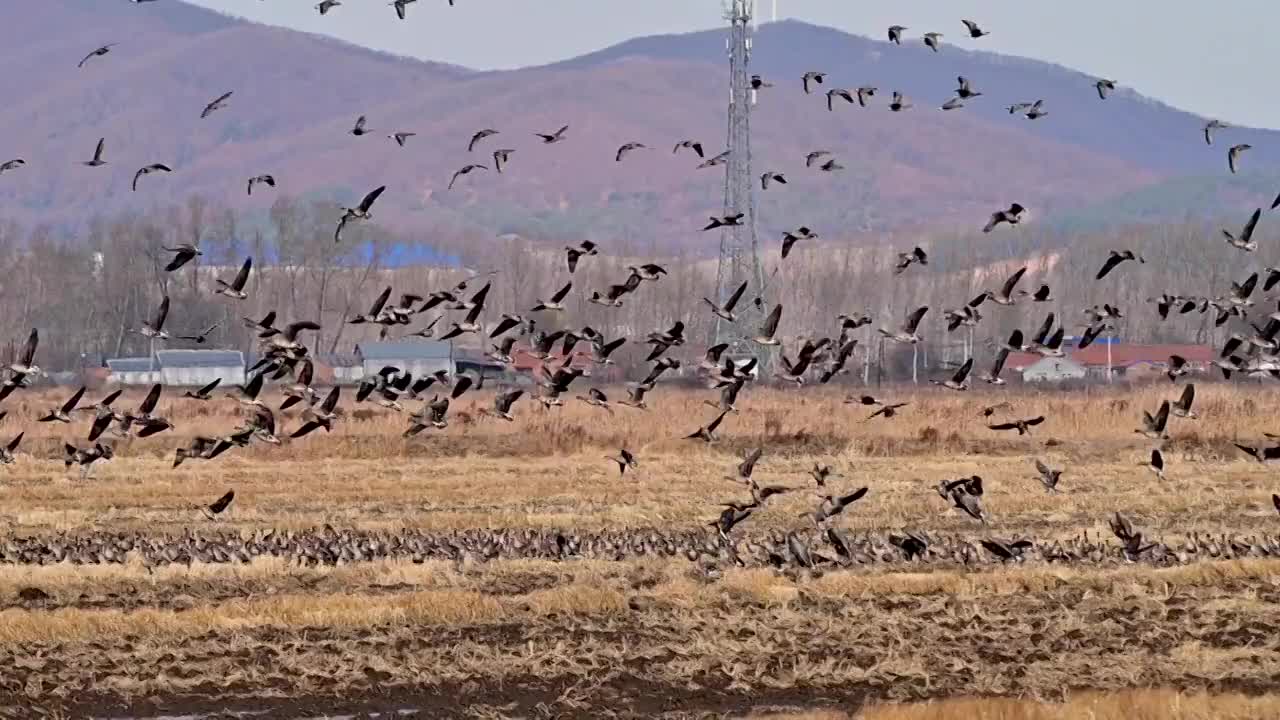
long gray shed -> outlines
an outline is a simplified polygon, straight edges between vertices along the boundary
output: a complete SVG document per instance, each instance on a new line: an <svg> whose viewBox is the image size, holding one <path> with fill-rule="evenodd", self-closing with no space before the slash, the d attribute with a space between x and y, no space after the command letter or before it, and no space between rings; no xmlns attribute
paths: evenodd
<svg viewBox="0 0 1280 720"><path fill-rule="evenodd" d="M166 349L156 351L156 361L159 371L159 382L167 386L202 386L220 378L223 386L245 383L245 363L243 353L237 350Z"/></svg>
<svg viewBox="0 0 1280 720"><path fill-rule="evenodd" d="M372 342L362 343L356 346L355 353L361 364L365 377L375 374L384 366L394 366L415 376L427 375L443 370L452 374L454 371L452 342L433 340L407 341L403 340L390 342Z"/></svg>

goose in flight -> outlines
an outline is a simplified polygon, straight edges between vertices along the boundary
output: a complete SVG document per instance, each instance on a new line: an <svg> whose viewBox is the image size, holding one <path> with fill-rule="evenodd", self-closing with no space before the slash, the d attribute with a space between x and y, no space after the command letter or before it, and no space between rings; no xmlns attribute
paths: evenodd
<svg viewBox="0 0 1280 720"><path fill-rule="evenodd" d="M703 228L703 232L721 227L737 226L741 225L741 221L745 217L745 213L737 213L732 215L728 215L721 217L710 217L708 225Z"/></svg>
<svg viewBox="0 0 1280 720"><path fill-rule="evenodd" d="M638 462L633 453L623 447L616 456L605 456L605 459L610 460L617 464L619 468L619 475L624 476L627 469L634 470L638 468Z"/></svg>
<svg viewBox="0 0 1280 720"><path fill-rule="evenodd" d="M1234 174L1237 172L1237 167L1243 153L1253 147L1246 143L1233 146L1228 150L1228 165L1231 173Z"/></svg>
<svg viewBox="0 0 1280 720"><path fill-rule="evenodd" d="M911 252L898 254L898 261L895 265L894 274L901 274L913 264L928 265L927 253L917 246Z"/></svg>
<svg viewBox="0 0 1280 720"><path fill-rule="evenodd" d="M201 401L209 401L212 397L212 392L218 387L221 382L221 378L217 378L208 384L194 391L187 390L184 394L185 397Z"/></svg>
<svg viewBox="0 0 1280 720"><path fill-rule="evenodd" d="M360 115L357 119L349 134L359 137L370 133L372 131L367 128L366 116Z"/></svg>
<svg viewBox="0 0 1280 720"><path fill-rule="evenodd" d="M1123 251L1111 250L1108 258L1095 277L1096 280L1101 280L1107 275L1117 266L1121 263L1127 260L1136 260L1140 263L1145 263L1145 259L1141 256L1137 255L1131 250L1127 249Z"/></svg>
<svg viewBox="0 0 1280 720"><path fill-rule="evenodd" d="M488 137L499 134L499 131L488 128L480 130L473 134L468 144L467 150L470 152L474 150L474 148L478 142Z"/></svg>
<svg viewBox="0 0 1280 720"><path fill-rule="evenodd" d="M589 405L602 408L612 414L613 410L605 393L597 388L589 388L587 395L579 395L575 397Z"/></svg>
<svg viewBox="0 0 1280 720"><path fill-rule="evenodd" d="M206 105L200 115L201 119L207 118L213 112L226 106L226 102L232 95L234 91L228 91Z"/></svg>
<svg viewBox="0 0 1280 720"><path fill-rule="evenodd" d="M224 511L231 505L235 497L235 490L228 490L226 493L207 506L203 508L204 515L211 520Z"/></svg>
<svg viewBox="0 0 1280 720"><path fill-rule="evenodd" d="M70 424L72 421L70 414L76 410L79 403L85 392L86 388L82 385L71 397L60 406L53 408L44 416L39 418L39 422L53 422L55 421Z"/></svg>
<svg viewBox="0 0 1280 720"><path fill-rule="evenodd" d="M914 106L901 92L895 91L893 94L892 99L889 105L889 109L894 112L902 112Z"/></svg>
<svg viewBox="0 0 1280 720"><path fill-rule="evenodd" d="M1109 93L1114 91L1116 88L1116 81L1107 79L1098 79L1094 84L1100 99L1104 100L1107 99Z"/></svg>
<svg viewBox="0 0 1280 720"><path fill-rule="evenodd" d="M1171 382L1176 382L1178 377L1186 375L1189 371L1189 366L1187 360L1183 357L1177 354L1169 355L1166 374L1169 378Z"/></svg>
<svg viewBox="0 0 1280 720"><path fill-rule="evenodd" d="M696 169L703 169L722 165L726 164L731 152L727 150L699 164Z"/></svg>
<svg viewBox="0 0 1280 720"><path fill-rule="evenodd" d="M1186 385L1182 394L1179 399L1170 405L1171 413L1176 417L1193 420L1199 417L1192 408L1195 396L1195 384Z"/></svg>
<svg viewBox="0 0 1280 720"><path fill-rule="evenodd" d="M779 304L774 307L765 320L758 333L753 339L757 344L768 346L773 346L780 345L780 341L775 337L782 313L783 308L783 304Z"/></svg>
<svg viewBox="0 0 1280 720"><path fill-rule="evenodd" d="M536 305L529 312L548 311L562 311L566 309L563 302L571 290L573 282L569 282L554 293L549 301L538 300Z"/></svg>
<svg viewBox="0 0 1280 720"><path fill-rule="evenodd" d="M342 5L341 0L324 0L315 6L321 16L325 15L334 7Z"/></svg>
<svg viewBox="0 0 1280 720"><path fill-rule="evenodd" d="M499 393L495 395L493 408L488 408L482 407L479 411L485 415L502 419L510 422L514 422L514 417L511 413L511 409L514 403L524 394L524 390L520 389L514 389L507 392Z"/></svg>
<svg viewBox="0 0 1280 720"><path fill-rule="evenodd" d="M1158 448L1152 448L1149 461L1139 462L1138 465L1148 469L1160 480L1166 480L1164 471L1165 465L1162 453Z"/></svg>
<svg viewBox="0 0 1280 720"><path fill-rule="evenodd" d="M583 240L577 247L569 246L565 247L568 270L570 274L574 273L581 257L588 256L594 256L598 254L597 244L589 240Z"/></svg>
<svg viewBox="0 0 1280 720"><path fill-rule="evenodd" d="M175 336L179 339L191 341L200 344L206 343L210 334L221 325L219 323L215 323L203 331L196 335L183 335Z"/></svg>
<svg viewBox="0 0 1280 720"><path fill-rule="evenodd" d="M699 428L691 434L687 435L684 439L698 439L708 443L714 442L720 438L714 433L723 420L728 411L721 411L708 425Z"/></svg>
<svg viewBox="0 0 1280 720"><path fill-rule="evenodd" d="M263 174L251 178L248 180L247 189L247 194L251 197L254 186L260 184L264 184L272 188L276 187L276 181L272 174Z"/></svg>
<svg viewBox="0 0 1280 720"><path fill-rule="evenodd" d="M138 180L144 175L159 172L172 172L171 168L164 164L160 163L154 163L141 168L136 172L132 182L132 190L136 192Z"/></svg>
<svg viewBox="0 0 1280 720"><path fill-rule="evenodd" d="M503 172L502 167L508 163L510 155L516 151L513 149L497 149L492 154L496 171L500 174Z"/></svg>
<svg viewBox="0 0 1280 720"><path fill-rule="evenodd" d="M416 136L416 132L399 131L386 136L396 142L398 146L402 148L405 147L407 140L412 137Z"/></svg>
<svg viewBox="0 0 1280 720"><path fill-rule="evenodd" d="M984 93L972 89L970 81L964 75L957 78L959 86L955 92L957 97L961 99L968 99L980 96Z"/></svg>
<svg viewBox="0 0 1280 720"><path fill-rule="evenodd" d="M18 169L22 167L26 164L24 159L16 158L0 164L0 175L8 171Z"/></svg>
<svg viewBox="0 0 1280 720"><path fill-rule="evenodd" d="M833 172L844 169L844 166L838 162L835 158L832 158L818 167L822 172Z"/></svg>
<svg viewBox="0 0 1280 720"><path fill-rule="evenodd" d="M1257 242L1252 239L1256 227L1262 212L1261 207L1255 210L1238 236L1225 229L1221 231L1230 246L1247 252L1251 252L1257 249Z"/></svg>
<svg viewBox="0 0 1280 720"><path fill-rule="evenodd" d="M773 87L773 84L764 80L762 76L758 74L752 74L750 80L751 86L753 90L758 90L764 88L768 88Z"/></svg>
<svg viewBox="0 0 1280 720"><path fill-rule="evenodd" d="M1024 116L1031 121L1049 115L1048 111L1043 109L1043 100L1038 99L1025 110Z"/></svg>
<svg viewBox="0 0 1280 720"><path fill-rule="evenodd" d="M987 426L990 430L999 431L1016 430L1020 436L1030 433L1030 428L1038 425L1044 422L1046 418L1042 415L1028 419L1019 419L1009 422L994 424L990 424Z"/></svg>
<svg viewBox="0 0 1280 720"><path fill-rule="evenodd" d="M149 338L165 340L170 338L169 334L163 330L164 323L166 319L170 304L170 300L168 296L164 296L155 313L149 321L144 323L142 328L138 332L144 336Z"/></svg>
<svg viewBox="0 0 1280 720"><path fill-rule="evenodd" d="M173 247L164 246L163 250L174 253L174 258L163 268L167 272L172 272L180 268L194 258L203 254L201 250L194 245L183 243Z"/></svg>
<svg viewBox="0 0 1280 720"><path fill-rule="evenodd" d="M407 5L417 1L415 0L394 0L394 2L388 4L393 6L397 16L401 20L406 20L406 13Z"/></svg>
<svg viewBox="0 0 1280 720"><path fill-rule="evenodd" d="M747 287L747 282L743 281L740 285L728 298L723 305L718 305L713 301L705 297L703 299L712 309L713 314L729 322L735 322L737 318L732 311L744 293Z"/></svg>
<svg viewBox="0 0 1280 720"><path fill-rule="evenodd" d="M461 176L466 175L475 170L488 170L486 166L478 164L467 164L453 174L450 182L447 187L447 190L451 190L457 180Z"/></svg>
<svg viewBox="0 0 1280 720"><path fill-rule="evenodd" d="M826 92L827 105L829 111L834 111L834 98L838 97L842 98L851 104L855 102L855 97L854 93L847 89L839 88L834 88Z"/></svg>
<svg viewBox="0 0 1280 720"><path fill-rule="evenodd" d="M887 419L894 417L898 414L898 410L910 404L909 402L901 402L897 403L885 403L862 422L866 422L878 416L882 416ZM869 396L865 396L859 401L862 404L875 404L874 401L871 403L866 402Z"/></svg>
<svg viewBox="0 0 1280 720"><path fill-rule="evenodd" d="M40 374L42 370L34 361L34 356L38 346L39 338L38 330L34 328L30 331L27 339L17 360L9 365L9 370L15 375L23 376Z"/></svg>
<svg viewBox="0 0 1280 720"><path fill-rule="evenodd" d="M799 241L803 239L814 239L819 236L806 226L802 226L793 232L789 231L784 233L783 238L781 252L781 258L785 260L790 253L794 245Z"/></svg>
<svg viewBox="0 0 1280 720"><path fill-rule="evenodd" d="M802 76L802 81L804 92L809 95L811 92L810 82L820 85L823 84L826 74L825 72L809 71Z"/></svg>
<svg viewBox="0 0 1280 720"><path fill-rule="evenodd" d="M552 144L560 142L565 139L565 135L570 125L565 125L553 133L549 134L535 133L537 137L541 138L544 144Z"/></svg>
<svg viewBox="0 0 1280 720"><path fill-rule="evenodd" d="M1134 432L1152 439L1167 439L1166 427L1171 408L1169 401L1164 400L1154 417L1144 409L1141 429L1135 429Z"/></svg>
<svg viewBox="0 0 1280 720"><path fill-rule="evenodd" d="M615 154L615 162L621 162L624 156L638 149L646 149L649 147L643 143L635 142L628 142L618 148Z"/></svg>
<svg viewBox="0 0 1280 720"><path fill-rule="evenodd" d="M935 53L939 51L940 44L939 39L943 37L943 33L933 32L928 32L923 35L923 43Z"/></svg>
<svg viewBox="0 0 1280 720"><path fill-rule="evenodd" d="M1015 202L1007 209L998 210L992 213L987 223L983 228L983 233L989 233L999 225L1003 223L1011 225L1017 225L1022 221L1026 210L1023 206Z"/></svg>
<svg viewBox="0 0 1280 720"><path fill-rule="evenodd" d="M77 67L82 68L91 58L103 56L110 52L110 49L118 43L110 43L94 50L89 53L78 63Z"/></svg>
<svg viewBox="0 0 1280 720"><path fill-rule="evenodd" d="M1053 469L1049 467L1037 458L1034 461L1038 474L1038 480L1046 487L1046 492L1052 494L1058 492L1057 487L1063 472L1061 469Z"/></svg>
<svg viewBox="0 0 1280 720"><path fill-rule="evenodd" d="M1272 461L1280 459L1280 446L1272 447L1250 447L1236 443L1235 446L1242 451L1249 455L1262 464Z"/></svg>
<svg viewBox="0 0 1280 720"><path fill-rule="evenodd" d="M16 461L15 453L23 438L25 432L20 432L5 446L0 447L0 464L10 465Z"/></svg>
<svg viewBox="0 0 1280 720"><path fill-rule="evenodd" d="M990 34L989 32L983 30L976 22L967 19L962 21L968 31L970 38L977 39Z"/></svg>
<svg viewBox="0 0 1280 720"><path fill-rule="evenodd" d="M784 174L774 171L765 171L760 177L763 191L769 188L771 182L775 182L779 184L787 184L787 180Z"/></svg>
<svg viewBox="0 0 1280 720"><path fill-rule="evenodd" d="M985 524L986 520L986 514L981 504L981 497L983 493L983 482L981 476L973 476L952 481L941 481L937 488L939 494L956 508Z"/></svg>
<svg viewBox="0 0 1280 720"><path fill-rule="evenodd" d="M699 141L691 140L683 140L677 143L676 143L673 149L673 154L676 154L682 148L686 148L690 149L700 158L704 157L703 145Z"/></svg>
<svg viewBox="0 0 1280 720"><path fill-rule="evenodd" d="M824 150L816 150L806 154L806 167L812 167L814 163L824 157L833 155L830 151Z"/></svg>
<svg viewBox="0 0 1280 720"><path fill-rule="evenodd" d="M94 154L91 160L82 162L85 166L95 167L107 164L105 160L103 160L105 138L100 138L96 146Z"/></svg>
<svg viewBox="0 0 1280 720"><path fill-rule="evenodd" d="M922 340L917 333L919 323L928 310L928 306L922 306L910 312L904 324L899 330L892 332L877 327L877 332L895 342L907 344L916 344Z"/></svg>
<svg viewBox="0 0 1280 720"><path fill-rule="evenodd" d="M1203 128L1203 135L1207 144L1212 145L1214 132L1218 130L1230 127L1228 124L1216 119L1211 119Z"/></svg>
<svg viewBox="0 0 1280 720"><path fill-rule="evenodd" d="M888 41L897 45L901 45L903 31L910 29L906 26L897 25L893 25L888 28Z"/></svg>
<svg viewBox="0 0 1280 720"><path fill-rule="evenodd" d="M372 218L371 208L374 203L385 190L385 185L377 188L367 194L356 208L341 208L344 212L335 231L335 244L341 240L341 232L348 222L356 220L368 220Z"/></svg>
<svg viewBox="0 0 1280 720"><path fill-rule="evenodd" d="M946 388L958 391L964 391L968 389L968 385L967 378L973 366L973 358L969 357L961 366L952 377L944 381L931 380L932 383Z"/></svg>

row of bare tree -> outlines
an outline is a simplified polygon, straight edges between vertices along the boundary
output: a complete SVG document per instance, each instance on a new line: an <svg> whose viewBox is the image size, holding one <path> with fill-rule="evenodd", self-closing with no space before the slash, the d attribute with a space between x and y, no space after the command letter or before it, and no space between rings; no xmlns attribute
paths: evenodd
<svg viewBox="0 0 1280 720"><path fill-rule="evenodd" d="M337 245L332 238L338 210L330 204L281 197L265 216L245 216L193 196L186 204L149 214L94 219L77 237L64 237L47 228L0 223L0 260L8 270L0 290L0 337L21 339L30 327L42 328L41 365L51 369L69 369L119 356L145 355L148 345L135 331L167 294L173 303L166 330L192 336L217 324L204 347L235 347L252 351L253 337L239 319L277 312L280 324L299 319L317 319L323 328L311 342L317 355L350 353L356 343L377 338L378 327L343 322L365 309L385 286L393 286L392 303L403 293L421 294L448 289L475 273L497 272L471 281L467 294L492 278L485 319L492 327L505 312L535 317L541 329L590 326L608 336L634 339L617 357L630 372L641 372L646 334L683 320L689 342L682 350L691 358L702 352L715 320L702 298L715 298L715 243L709 232L707 248L667 257L645 257L637 246L600 238L601 255L584 258L574 275L568 273L562 248L513 236L483 237L463 231L434 234L395 233L371 223L356 227ZM1280 237L1264 222L1258 232L1259 252L1247 254L1227 246L1216 228L1196 222L1074 234L1054 233L1029 224L984 235L978 233L866 238L848 242L801 241L784 261L772 237L762 246L766 306L785 305L780 334L788 348L800 339L836 334L838 313L869 312L877 326L897 326L915 306L931 307L922 325L924 369L974 353L982 363L992 352L990 342L1017 327L1030 332L1050 311L1075 335L1087 325L1083 309L1107 302L1124 312L1111 334L1132 342L1222 343L1240 320L1215 328L1213 313L1174 314L1161 322L1150 299L1163 293L1218 297L1252 273L1280 263ZM996 290L1007 275L1024 265L1030 266L1018 289L1030 292L1047 283L1054 299L1040 304L1023 297L1014 308L982 305L983 321L975 331L946 332L943 309L956 308L985 290ZM616 309L586 302L590 293L627 279L627 266L652 261L668 269L661 281L645 282ZM236 301L214 294L215 278L231 279L246 255L254 257L248 300ZM570 281L574 282L567 312L530 314L529 308ZM197 243L204 255L172 274L162 269L175 243ZM1126 262L1100 282L1093 278L1111 250L1131 249L1147 262ZM929 262L895 274L897 254L919 245L928 252ZM435 310L414 317L420 322L392 330L391 338L419 329L435 316ZM877 336L867 330L862 345L873 358L880 357ZM464 335L463 344L487 347L488 339ZM1260 283L1254 299L1271 313Z"/></svg>

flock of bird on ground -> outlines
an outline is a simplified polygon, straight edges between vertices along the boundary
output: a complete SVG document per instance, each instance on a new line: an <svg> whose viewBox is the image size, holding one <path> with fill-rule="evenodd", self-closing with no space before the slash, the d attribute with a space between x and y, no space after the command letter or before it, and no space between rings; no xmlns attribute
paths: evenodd
<svg viewBox="0 0 1280 720"><path fill-rule="evenodd" d="M189 460L209 460L255 441L280 445L274 411L259 397L267 378L282 383L280 411L303 404L302 423L288 436L297 440L321 428L330 432L343 413L337 385L322 397L313 385L314 367L300 334L321 328L315 321L303 320L279 326L275 311L261 319L243 318L260 340L260 356L246 383L227 394L247 409L247 421L224 437L199 437L175 452L174 468ZM524 314L504 314L489 332L488 358L510 367L517 340L524 339L543 364L535 374L538 390L530 395L545 408L560 406L576 380L590 375L589 366L574 361L579 342L590 348L591 365L606 365L628 338L607 338L593 328L542 330L534 313L564 313L578 264L600 251L594 242L564 248L569 280ZM405 436L447 427L450 402L484 385L484 374L439 372L420 377L389 365L361 381L355 397L400 412L404 400L423 399L422 408L409 415ZM367 311L346 322L381 325L381 337L432 309L438 312L425 326L402 337L435 338L437 324L451 312L463 313L437 336L443 340L486 333L482 317L492 280L467 296L474 274L454 287L423 296L405 293L392 305L388 286ZM169 420L156 414L162 387L157 383L134 412L114 409L119 389L91 405L82 404L84 387L39 421L70 423L77 412L92 416L87 449L65 444L65 466L79 465L85 478L95 462L112 458L112 445L103 435L147 437L174 428ZM800 386L815 374L822 384L844 373L858 341L849 334L873 322L868 314L838 315L838 338L804 339L793 359L783 352L775 376ZM685 438L712 444L727 416L736 412L739 393L758 376L758 359L735 360L727 342L708 347L699 366L719 399L704 401L718 413ZM1280 311L1247 333L1233 332L1215 364L1228 379L1233 373L1280 376ZM615 405L647 410L645 397L664 373L682 366L666 352L685 343L684 322L676 321L669 329L648 333L650 372L642 381L628 383L627 399L612 401L597 387L575 397L609 413ZM1151 300L1163 320L1171 313L1215 312L1217 326L1235 317L1248 321L1259 274L1254 273L1220 297L1163 294ZM775 495L795 491L795 487L759 484L752 476L764 448L756 448L726 477L747 487L749 500L725 502L713 526L727 546L730 532ZM944 312L948 331L980 324L984 303L1002 306L1053 301L1048 284L1029 292L1017 288L1027 268L1022 266L1000 286ZM1002 371L1011 351L1063 358L1064 327L1050 311L1029 341L1016 329L979 379L991 385L1003 385ZM865 486L846 493L827 484L839 474L817 463L810 473L819 504L808 516L819 530L869 492ZM589 293L588 302L616 308L647 282L659 282L667 270L654 262L630 267L624 281ZM975 476L939 482L937 492L953 507L984 525L983 479ZM1194 420L1195 385L1187 385L1176 402L1164 401L1154 415L1145 411L1138 433L1157 442L1166 439L1169 416ZM39 336L34 328L0 387L0 401L42 373L35 360ZM202 344L217 325L195 335L172 335L165 329L171 303L166 295L149 321L134 331L154 341L181 339ZM767 309L763 297L752 301L765 321L748 339L761 347L780 346L781 303ZM1124 317L1120 309L1104 303L1084 310L1090 323L1075 347L1084 348L1112 327L1107 321ZM919 327L930 307L912 309L900 328L875 328L888 342L911 345L921 342ZM1110 522L1127 558L1135 559L1154 548L1119 514ZM335 243L349 224L372 219L372 207L386 188L380 185L337 219ZM741 324L736 311L749 285L744 281L722 301L703 298L713 315L727 323ZM907 404L861 394L845 402L875 409L864 421L894 418ZM523 388L502 388L482 414L511 422L513 405L527 393ZM1021 224L1029 215L1024 205L1013 203L990 214L982 232ZM244 301L253 259L248 257L232 280L217 279L217 294ZM828 89L826 107L833 112L838 99L867 108L878 87ZM1252 238L1263 210L1257 209L1239 233L1223 230L1228 246L1248 253L1258 246ZM971 356L948 377L930 382L953 391L967 391L974 362ZM1146 262L1131 249L1112 250L1095 276L1100 282L1127 261ZM959 77L956 96L940 107L950 112L983 95L969 78ZM1000 560L1020 558L1031 542L992 540L983 545ZM203 253L194 243L163 248L174 256L163 270L172 273ZM1047 418L1040 416L989 423L990 430L1029 434ZM706 160L701 141L686 139L675 144L673 154L687 148L703 160L698 169L727 164L728 150ZM843 168L829 150L815 150L807 155L804 166L828 173ZM1057 492L1063 472L1035 459L1036 475L1048 492ZM928 253L919 247L900 254L895 273L928 264ZM912 533L893 541L909 557L925 553L928 538ZM785 260L797 242L818 237L809 227L785 233L780 257ZM1049 114L1041 99L1008 106L1033 121ZM639 466L637 454L625 448L609 458L623 475ZM1280 443L1270 447L1238 447L1260 462L1280 459ZM826 72L810 71L799 79L806 95L827 82ZM711 218L704 231L742 224L744 212ZM1184 358L1171 356L1166 374L1174 382L1192 369ZM1165 461L1158 446L1142 464L1163 480ZM788 183L784 173L770 170L759 176L762 191ZM232 505L234 490L202 509L212 519ZM221 380L184 395L199 402L212 400ZM536 137L549 146L567 140L569 125ZM230 90L204 106L201 119L229 105ZM502 148L492 152L494 170L500 173L516 149ZM22 433L0 449L0 462L13 463ZM161 162L138 168L131 188L145 175L173 170ZM907 96L895 91L888 109L899 113L913 107ZM1234 174L1248 143L1230 147L1227 166ZM809 555L793 532L786 539L793 560ZM1202 128L1207 144L1228 125L1213 119ZM1102 101L1117 87L1113 80L1097 79L1093 86ZM472 134L468 152L499 131L487 127ZM648 145L629 141L616 149L615 162ZM260 185L277 186L271 173L248 179L247 194ZM1264 293L1280 282L1280 268L1265 268ZM85 166L106 165L104 137ZM450 188L462 177L488 166L468 163L451 177ZM887 30L890 42L901 45L907 28L896 25ZM977 24L965 19L967 34L975 40L989 34ZM937 53L942 33L924 33L923 43ZM358 137L372 133L362 115L349 132ZM402 147L416 134L398 130L387 137ZM108 54L115 43L92 50L78 65ZM0 163L0 174L25 166L23 159ZM327 0L316 6L322 16L343 3ZM773 84L753 74L752 90L763 91ZM392 2L400 20L414 0ZM984 410L989 419L1007 403Z"/></svg>

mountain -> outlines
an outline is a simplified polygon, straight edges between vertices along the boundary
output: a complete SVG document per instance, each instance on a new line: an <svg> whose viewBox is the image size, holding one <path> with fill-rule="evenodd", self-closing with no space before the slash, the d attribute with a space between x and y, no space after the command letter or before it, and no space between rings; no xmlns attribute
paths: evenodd
<svg viewBox="0 0 1280 720"><path fill-rule="evenodd" d="M0 27L0 89L9 100L0 112L4 151L29 164L0 178L0 206L10 218L75 228L96 213L149 210L200 192L247 211L263 213L274 197L269 190L245 197L246 178L269 171L278 178L279 192L349 203L380 183L389 187L377 207L378 222L407 229L443 231L463 227L560 239L585 236L657 247L714 248L714 240L698 231L708 215L720 214L724 175L720 169L694 170L698 158L669 151L680 138L700 138L709 157L724 147L727 68L722 30L637 39L550 66L483 73L378 53L322 37L241 21L178 2L136 4L93 0L43 0ZM1231 129L1207 147L1199 132L1204 120L1123 89L1101 102L1088 76L1051 64L946 46L936 55L917 43L898 46L792 20L761 27L755 38L751 68L776 84L761 91L752 116L754 169L785 171L789 184L756 193L763 237L806 223L829 239L947 225L977 228L992 210L1018 200L1041 216L1065 217L1139 205L1143 219L1188 212L1175 204L1162 209L1158 188L1179 183L1213 185L1226 176L1225 148L1235 142L1251 142L1240 181L1279 159L1275 131ZM827 87L875 84L880 92L867 109L845 104L828 113L823 92L803 95L798 78L813 68L829 71ZM960 74L984 94L959 111L941 112ZM830 175L804 168L804 154L819 148L833 151L847 169ZM1050 115L1034 122L1005 112L1004 105L1043 98ZM156 161L172 165L173 174L144 177L136 194L128 189L135 169ZM107 138L107 167L83 168L99 136ZM916 103L907 113L886 110L891 91L899 89ZM490 153L499 147L516 149L504 174L494 173ZM227 90L235 91L226 108L200 120L203 105ZM545 147L533 136L569 124L566 142ZM615 163L615 148L630 140L653 146ZM1262 203L1247 193L1199 193L1228 203ZM470 134L486 126L502 131L467 153ZM471 162L487 164L445 191L453 172ZM77 69L84 54L108 41L120 43ZM362 113L373 133L357 138L347 132ZM384 136L395 131L417 132L402 150Z"/></svg>

